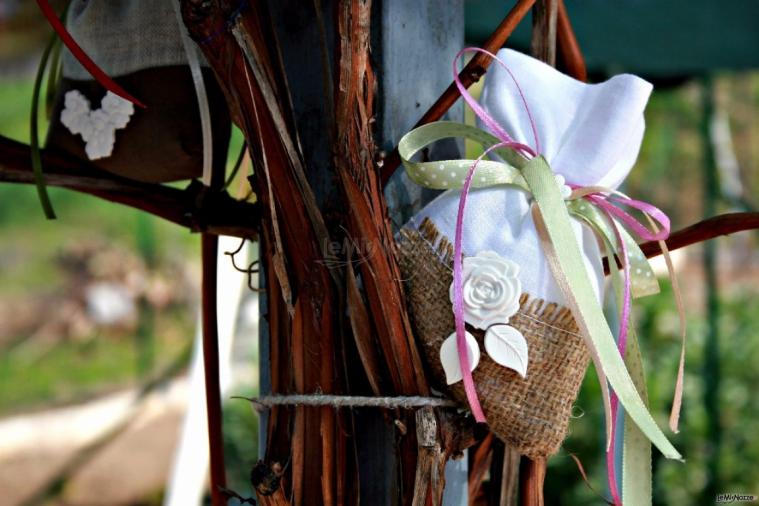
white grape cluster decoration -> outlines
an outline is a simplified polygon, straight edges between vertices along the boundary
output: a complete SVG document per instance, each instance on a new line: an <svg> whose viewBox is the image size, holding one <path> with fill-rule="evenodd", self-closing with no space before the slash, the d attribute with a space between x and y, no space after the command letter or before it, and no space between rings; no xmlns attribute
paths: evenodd
<svg viewBox="0 0 759 506"><path fill-rule="evenodd" d="M71 90L65 94L64 102L65 106L61 114L61 122L73 135L81 135L85 143L85 151L90 161L108 157L112 154L115 141L115 131L126 127L134 111L134 107L132 103L109 91L101 101L101 108L92 111L89 100L77 90Z"/></svg>
<svg viewBox="0 0 759 506"><path fill-rule="evenodd" d="M484 342L486 352L496 363L514 370L522 376L526 377L528 361L528 347L524 336L515 328L508 325L509 320L518 310L521 291L521 284L518 278L519 266L515 263L502 257L493 251L485 251L473 256L463 258L463 297L465 322L476 328L486 330ZM462 380L461 369L455 331L443 343L440 350L440 359L449 385ZM466 332L465 337L470 365L472 372L478 366L480 358L480 348L472 333ZM453 284L450 286L450 298L453 303L454 293Z"/></svg>

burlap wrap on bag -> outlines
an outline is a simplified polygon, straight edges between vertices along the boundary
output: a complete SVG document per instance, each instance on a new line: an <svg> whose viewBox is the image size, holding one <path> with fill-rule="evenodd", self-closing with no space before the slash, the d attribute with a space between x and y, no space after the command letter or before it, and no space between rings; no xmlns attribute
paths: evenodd
<svg viewBox="0 0 759 506"><path fill-rule="evenodd" d="M474 383L490 428L495 435L523 454L533 458L546 457L557 452L566 435L572 407L590 360L589 353L569 309L523 294L520 299L520 309L509 321L527 340L530 354L527 375L525 379L513 370L498 365L486 354L482 355L479 365L473 372ZM447 387L439 355L441 344L455 329L454 318L448 294L452 279L453 248L447 239L441 236L430 220L424 220L418 229L404 228L399 239L400 264L415 333L423 348L425 358L437 387L448 392L465 407L467 400L462 381ZM483 332L469 329L482 347Z"/></svg>

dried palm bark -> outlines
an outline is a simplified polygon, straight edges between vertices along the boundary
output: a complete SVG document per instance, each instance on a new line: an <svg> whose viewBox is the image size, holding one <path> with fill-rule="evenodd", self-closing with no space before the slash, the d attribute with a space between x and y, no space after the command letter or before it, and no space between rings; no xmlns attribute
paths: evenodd
<svg viewBox="0 0 759 506"><path fill-rule="evenodd" d="M375 90L369 52L371 1L341 0L338 4L338 31L337 66L335 84L335 141L333 147L335 169L339 176L339 184L348 209L347 226L349 239L358 244L368 244L371 248L358 264L358 268L369 308L363 308L361 299L353 293L348 299L348 307L358 331L354 335L361 358L368 370L377 370L376 358L364 351L373 349L372 338L378 340L390 382L383 391L374 386L376 395L429 395L429 388L410 326L400 280L400 274L395 255L394 241L375 161L376 148L371 128ZM398 412L399 421L408 429L400 442L401 485L406 504L415 487L417 448L414 429L415 419ZM353 268L347 271L349 285L356 285ZM370 317L354 321L367 312ZM380 382L371 379L373 385ZM417 488L426 486L418 483Z"/></svg>
<svg viewBox="0 0 759 506"><path fill-rule="evenodd" d="M271 381L273 393L338 393L342 382L339 369L335 367L337 350L336 285L322 255L321 246L330 239L323 218L307 181L293 132L285 82L264 5L256 3L237 16L232 1L185 1L182 13L193 37L198 40L224 91L234 120L244 132L251 151L255 173L249 180L261 204L263 218L261 229L261 259L266 275L268 315L271 337ZM312 503L335 504L336 477L345 475L345 456L335 453L347 451L347 445L337 441L346 437L344 431L338 430L335 411L330 408L272 408L268 425L266 463L288 469L279 485L290 495L293 504Z"/></svg>
<svg viewBox="0 0 759 506"><path fill-rule="evenodd" d="M348 212L328 227L308 183L292 120L286 81L269 19L264 4L257 4L237 14L229 1L184 1L183 15L193 37L199 42L222 86L234 120L245 132L256 171L250 182L260 202L262 262L266 271L272 393L346 393L349 369L338 364L346 354L346 335L351 336L374 394L429 395L429 389L407 316L389 221L376 166L372 124L375 83L369 59L371 2L341 1L336 10L338 33L335 68L333 157L338 186ZM352 440L350 412L336 413L332 407L273 407L268 420L266 465L285 469L278 486L294 504L333 504L356 503L358 495L354 444ZM403 503L410 503L414 493L417 448L413 417L399 411L392 416L405 431L399 431ZM372 250L353 268L352 257L336 263L329 261L323 247L344 235L355 244L370 245ZM438 499L442 494L442 476L431 492ZM341 325L342 307L347 307L350 325ZM441 447L436 457L439 468L447 455ZM428 487L423 477L418 488L425 497Z"/></svg>

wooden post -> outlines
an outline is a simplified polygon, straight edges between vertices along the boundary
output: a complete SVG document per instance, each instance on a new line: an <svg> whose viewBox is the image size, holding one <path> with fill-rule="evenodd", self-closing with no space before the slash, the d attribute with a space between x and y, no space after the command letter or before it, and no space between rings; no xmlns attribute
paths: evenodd
<svg viewBox="0 0 759 506"><path fill-rule="evenodd" d="M376 57L380 76L379 89L377 145L389 154L404 134L409 131L447 88L453 79L452 68L453 57L464 45L463 0L376 0L377 12L373 21L373 50ZM394 225L400 226L440 192L422 188L410 181L402 169L396 171L386 187L385 192ZM430 158L458 157L463 147L453 141L437 143L430 154ZM442 119L463 120L463 107L460 100Z"/></svg>
<svg viewBox="0 0 759 506"><path fill-rule="evenodd" d="M534 57L543 61L552 66L556 66L556 50L557 20L559 8L559 0L537 0L533 9L533 30L531 44L531 52Z"/></svg>
<svg viewBox="0 0 759 506"><path fill-rule="evenodd" d="M544 459L538 460L533 460L523 456L521 460L520 469L520 504L531 506L544 506L544 497L543 490L546 471L546 462Z"/></svg>
<svg viewBox="0 0 759 506"><path fill-rule="evenodd" d="M202 304L203 354L210 462L210 483L211 501L213 506L222 506L227 502L222 490L226 485L223 448L221 394L219 372L219 362L217 308L217 269L218 237L207 234L201 234L202 250Z"/></svg>
<svg viewBox="0 0 759 506"><path fill-rule="evenodd" d="M372 45L380 78L378 84L378 114L377 145L386 153L390 153L403 135L413 127L423 114L448 87L452 79L451 60L464 44L463 0L375 0L375 11L372 22ZM439 192L422 188L410 181L403 170L397 170L384 190L394 227L400 227L417 211L436 196ZM446 482L443 502L444 506L456 506L468 504L466 459L447 463L445 475ZM387 438L385 442L377 441L382 449L382 454L374 457L373 465L377 465L379 469L397 466L398 462L393 457L392 436L385 427L382 433L369 438ZM434 159L459 158L464 147L450 140L435 144L429 156ZM463 108L460 104L450 109L445 119L463 120ZM362 489L372 490L376 486L371 474L362 473ZM371 458L377 448L371 441L359 447L364 456ZM382 423L375 417L370 421L371 413L364 413L362 419L368 429ZM386 490L378 491L384 502L368 501L372 504L389 504L392 497Z"/></svg>
<svg viewBox="0 0 759 506"><path fill-rule="evenodd" d="M371 26L372 60L377 77L376 126L376 143L382 149L389 152L451 82L451 59L463 45L463 0L373 0ZM317 0L307 2L270 0L268 3L281 48L283 65L288 78L297 130L303 150L308 179L325 214L346 212L334 207L336 188L330 148L331 82L325 82L325 65L331 77L336 55L335 0ZM374 410L355 410L355 431L358 456L361 503L376 505L396 505L402 487L396 449L399 432L381 413ZM398 227L437 193L414 186L400 170L385 191L393 224ZM447 486L443 504L454 506L466 504L466 466L458 462L446 470ZM266 327L262 320L261 331L261 393L267 392L269 372ZM433 156L458 157L460 153L456 141L437 145ZM463 115L461 108L455 108L449 117L460 120ZM260 431L265 434L267 421L264 415ZM262 315L267 301L262 300Z"/></svg>

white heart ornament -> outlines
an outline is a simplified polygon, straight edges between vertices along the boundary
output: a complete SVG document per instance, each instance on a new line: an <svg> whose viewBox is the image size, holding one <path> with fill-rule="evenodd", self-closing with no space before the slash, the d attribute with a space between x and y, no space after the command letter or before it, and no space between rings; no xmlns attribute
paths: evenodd
<svg viewBox="0 0 759 506"><path fill-rule="evenodd" d="M91 110L89 101L77 90L71 90L65 94L64 101L65 106L61 113L61 123L74 135L81 135L85 143L85 151L89 160L94 160L107 157L112 154L115 141L115 130L125 128L134 112L134 107L132 103L108 91L101 103L101 109Z"/></svg>
<svg viewBox="0 0 759 506"><path fill-rule="evenodd" d="M444 341L440 349L440 358L446 377L447 384L450 385L462 380L461 368L457 346L456 333L454 332ZM470 371L473 371L478 365L480 358L480 352L478 344L473 335L466 331L465 339L470 366Z"/></svg>
<svg viewBox="0 0 759 506"><path fill-rule="evenodd" d="M523 377L526 377L528 362L528 345L522 333L512 326L506 325L493 325L486 332L484 340L485 349L489 356L498 364L514 370Z"/></svg>

